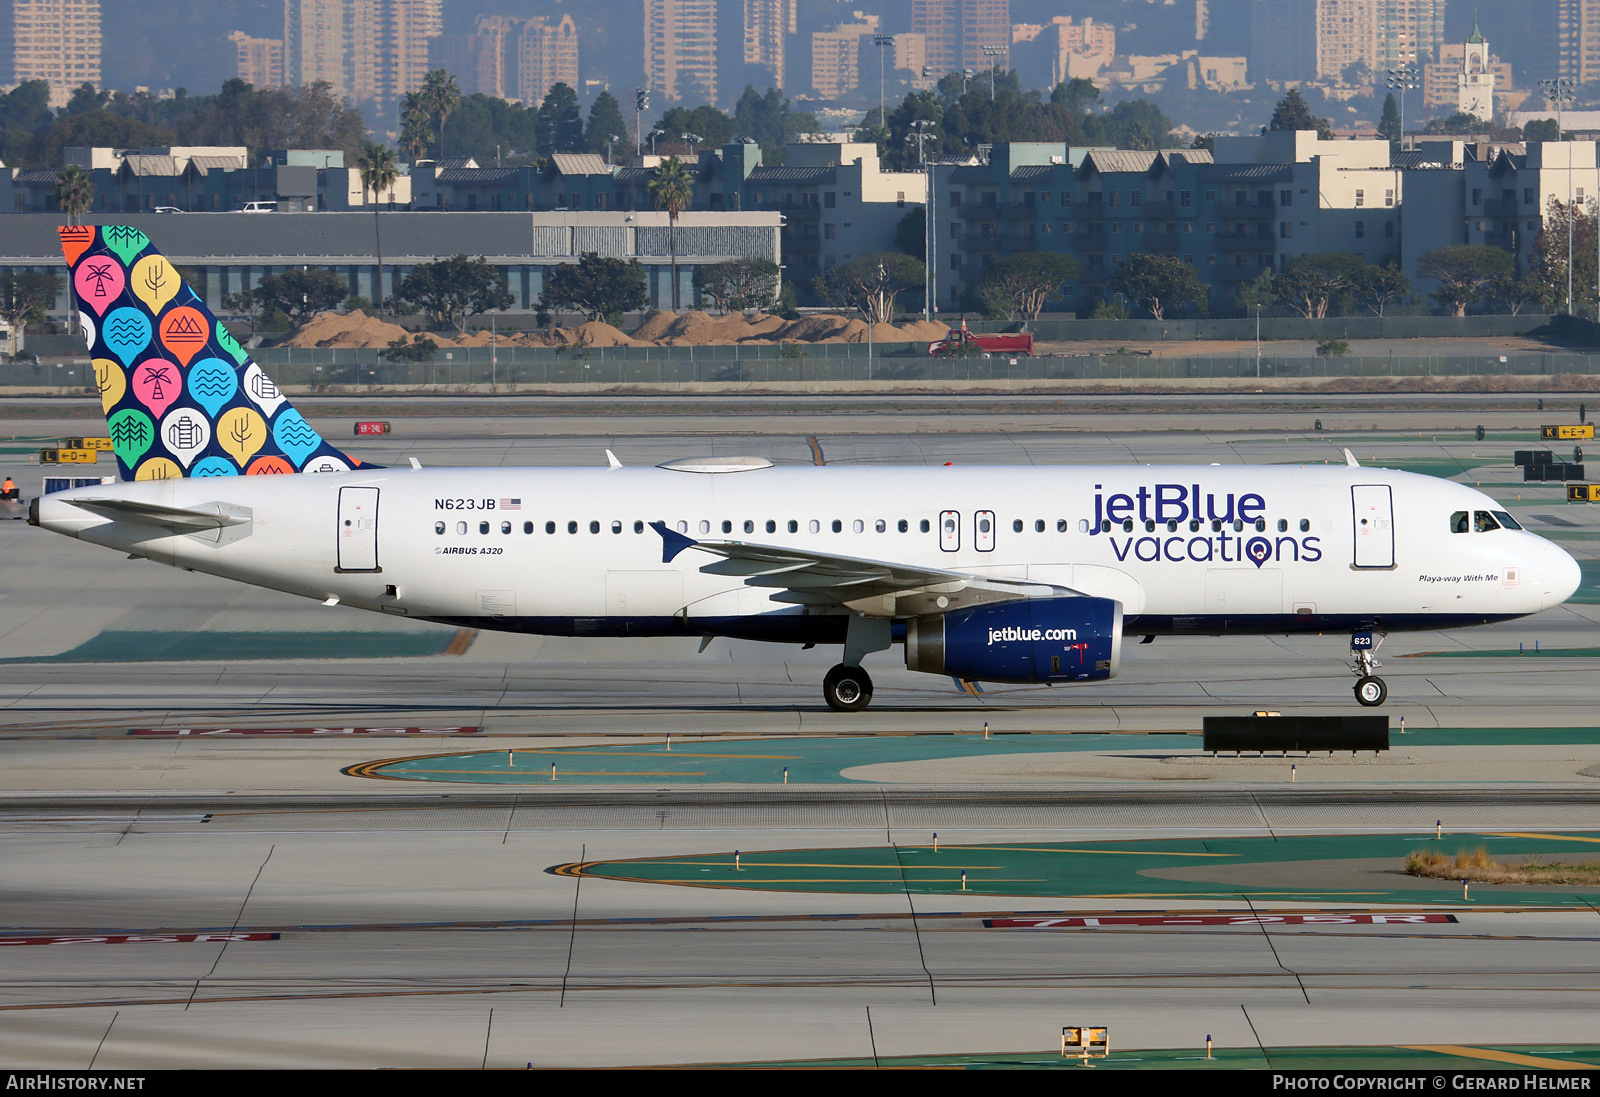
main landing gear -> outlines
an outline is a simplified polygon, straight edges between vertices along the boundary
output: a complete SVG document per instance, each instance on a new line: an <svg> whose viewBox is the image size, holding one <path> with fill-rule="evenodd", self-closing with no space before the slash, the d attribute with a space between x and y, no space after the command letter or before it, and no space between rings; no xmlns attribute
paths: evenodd
<svg viewBox="0 0 1600 1097"><path fill-rule="evenodd" d="M870 618L852 614L848 618L842 663L833 667L824 678L823 687L824 698L831 710L842 712L858 712L868 707L873 695L872 679L860 665L862 658L869 653L889 648L892 644L891 623L887 618Z"/></svg>
<svg viewBox="0 0 1600 1097"><path fill-rule="evenodd" d="M1359 704L1365 707L1377 707L1384 703L1388 695L1387 687L1383 679L1373 674L1374 670L1382 665L1375 658L1375 650L1381 645L1384 635L1375 636L1371 631L1352 633L1351 652L1354 658L1349 665L1358 678L1354 688L1354 694Z"/></svg>

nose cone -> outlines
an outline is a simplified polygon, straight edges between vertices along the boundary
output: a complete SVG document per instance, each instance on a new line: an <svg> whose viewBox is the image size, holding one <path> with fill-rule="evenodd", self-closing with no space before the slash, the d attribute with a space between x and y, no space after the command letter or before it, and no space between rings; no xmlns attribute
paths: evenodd
<svg viewBox="0 0 1600 1097"><path fill-rule="evenodd" d="M1541 574L1543 578L1542 608L1551 608L1562 604L1576 592L1582 581L1581 569L1576 560L1559 546L1549 542L1544 542L1544 558L1541 562Z"/></svg>

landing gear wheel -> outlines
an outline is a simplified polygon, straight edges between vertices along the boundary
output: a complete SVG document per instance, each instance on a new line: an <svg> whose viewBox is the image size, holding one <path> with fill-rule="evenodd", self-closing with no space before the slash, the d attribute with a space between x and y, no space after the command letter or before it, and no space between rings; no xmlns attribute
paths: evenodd
<svg viewBox="0 0 1600 1097"><path fill-rule="evenodd" d="M1354 693L1358 703L1365 707L1372 707L1381 706L1387 698L1387 686L1381 678L1369 674L1360 678L1355 685Z"/></svg>
<svg viewBox="0 0 1600 1097"><path fill-rule="evenodd" d="M873 685L869 675L859 666L851 666L840 664L832 668L825 677L823 685L824 698L833 711L852 712L864 710L870 704L873 694Z"/></svg>

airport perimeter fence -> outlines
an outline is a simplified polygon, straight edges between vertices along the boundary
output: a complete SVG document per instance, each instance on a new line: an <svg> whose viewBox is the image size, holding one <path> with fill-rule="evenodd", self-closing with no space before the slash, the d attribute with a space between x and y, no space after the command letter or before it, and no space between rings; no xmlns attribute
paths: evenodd
<svg viewBox="0 0 1600 1097"><path fill-rule="evenodd" d="M464 348L440 353L434 362L393 363L380 360L377 351L275 348L254 352L258 362L280 386L296 391L344 391L368 388L447 392L556 387L575 384L616 386L712 383L1005 382L1068 380L1109 383L1247 379L1302 379L1600 375L1600 355L1537 353L1480 356L1150 357L1115 355L1054 355L933 358L904 348L868 357L864 344L826 344L807 348L803 356L774 354L771 347L590 348L565 353L545 348ZM87 361L0 364L0 388L86 391L93 383L93 371Z"/></svg>

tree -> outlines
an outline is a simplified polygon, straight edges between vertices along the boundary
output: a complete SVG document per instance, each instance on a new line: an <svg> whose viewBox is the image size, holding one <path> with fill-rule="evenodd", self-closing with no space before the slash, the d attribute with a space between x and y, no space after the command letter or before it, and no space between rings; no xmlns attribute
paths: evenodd
<svg viewBox="0 0 1600 1097"><path fill-rule="evenodd" d="M1541 286L1540 300L1550 311L1566 311L1570 285L1573 302L1595 300L1595 266L1596 260L1595 217L1579 204L1567 205L1552 197L1549 201L1541 230L1535 239L1529 263L1529 276ZM1573 260L1569 279L1569 253Z"/></svg>
<svg viewBox="0 0 1600 1097"><path fill-rule="evenodd" d="M1519 279L1513 273L1505 273L1494 276L1487 285L1488 294L1496 300L1513 316L1518 315L1522 308L1540 301L1545 294L1546 288L1535 278L1529 275Z"/></svg>
<svg viewBox="0 0 1600 1097"><path fill-rule="evenodd" d="M783 148L801 133L814 132L819 128L813 115L793 111L789 100L777 88L769 88L765 94L758 93L754 86L748 85L734 107L734 117L738 134L754 141L762 147L764 163L770 166L780 162Z"/></svg>
<svg viewBox="0 0 1600 1097"><path fill-rule="evenodd" d="M1260 311L1270 308L1278 299L1277 289L1274 283L1274 271L1268 266L1253 280L1241 285L1235 297L1235 305L1247 315L1258 315Z"/></svg>
<svg viewBox="0 0 1600 1097"><path fill-rule="evenodd" d="M366 146L356 164L363 185L363 199L370 192L373 201L377 270L374 296L381 309L383 277L383 263L379 217L381 193L388 190L391 204L394 198L393 189L398 177L398 166L394 152L383 145L374 143Z"/></svg>
<svg viewBox="0 0 1600 1097"><path fill-rule="evenodd" d="M1418 277L1437 281L1440 287L1429 294L1430 298L1456 316L1464 316L1467 306L1480 300L1486 287L1499 275L1511 274L1514 261L1510 252L1497 247L1474 245L1459 245L1426 251L1419 257Z"/></svg>
<svg viewBox="0 0 1600 1097"><path fill-rule="evenodd" d="M1403 126L1395 96L1391 91L1386 97L1382 109L1382 113L1377 129L1380 137L1389 141L1393 145L1401 141L1403 137Z"/></svg>
<svg viewBox="0 0 1600 1097"><path fill-rule="evenodd" d="M1006 306L1009 315L1032 321L1037 319L1047 300L1057 295L1065 284L1079 276L1078 262L1070 256L1054 252L1028 252L1003 256L994 260L986 270L979 284L980 294L991 295ZM1192 271L1186 264L1179 264Z"/></svg>
<svg viewBox="0 0 1600 1097"><path fill-rule="evenodd" d="M699 138L698 146L719 146L732 140L736 132L735 119L711 106L706 105L691 109L682 107L677 107L667 110L656 127L665 135L668 143L688 142L681 136L688 132Z"/></svg>
<svg viewBox="0 0 1600 1097"><path fill-rule="evenodd" d="M898 222L894 238L894 249L924 261L926 257L926 219L924 207L920 205L909 210Z"/></svg>
<svg viewBox="0 0 1600 1097"><path fill-rule="evenodd" d="M468 318L473 314L510 307L513 299L505 288L501 273L484 258L470 259L463 253L453 257L416 266L402 282L395 295L401 301L415 306L423 312L435 328L450 325L464 333Z"/></svg>
<svg viewBox="0 0 1600 1097"><path fill-rule="evenodd" d="M1138 253L1129 256L1116 270L1109 283L1109 289L1124 295L1150 313L1153 319L1162 321L1168 308L1203 308L1207 294L1207 288L1190 264L1175 256Z"/></svg>
<svg viewBox="0 0 1600 1097"><path fill-rule="evenodd" d="M1461 112L1456 112L1445 118L1437 118L1428 122L1425 127L1425 132L1430 134L1461 135L1484 134L1494 129L1491 123L1477 116Z"/></svg>
<svg viewBox="0 0 1600 1097"><path fill-rule="evenodd" d="M414 164L426 152L429 141L428 122L426 113L418 100L418 93L410 92L403 98L401 111L402 123L397 145L400 151L406 153Z"/></svg>
<svg viewBox="0 0 1600 1097"><path fill-rule="evenodd" d="M0 319L5 320L10 331L9 353L13 358L17 355L23 328L28 323L42 320L60 292L61 280L55 273L13 271L0 276Z"/></svg>
<svg viewBox="0 0 1600 1097"><path fill-rule="evenodd" d="M1366 263L1358 256L1347 253L1325 253L1284 259L1280 272L1273 280L1277 300L1309 319L1326 318L1331 303L1342 294L1355 288L1365 275Z"/></svg>
<svg viewBox="0 0 1600 1097"><path fill-rule="evenodd" d="M726 310L768 309L772 307L777 289L780 270L776 263L765 259L740 258L697 268L693 282L701 296L711 298L719 308Z"/></svg>
<svg viewBox="0 0 1600 1097"><path fill-rule="evenodd" d="M92 177L81 167L74 165L66 168L56 176L55 195L59 206L68 216L68 225L77 225L81 217L92 208L94 196Z"/></svg>
<svg viewBox="0 0 1600 1097"><path fill-rule="evenodd" d="M900 252L877 252L867 254L832 268L812 282L820 297L832 306L863 310L874 324L892 321L897 296L910 287L923 285L926 275L924 263Z"/></svg>
<svg viewBox="0 0 1600 1097"><path fill-rule="evenodd" d="M609 157L613 154L613 146L616 141L626 142L630 131L618 101L609 91L602 91L591 105L585 131L585 142L589 152L604 153Z"/></svg>
<svg viewBox="0 0 1600 1097"><path fill-rule="evenodd" d="M678 216L692 203L694 179L681 161L674 157L669 157L658 165L648 185L648 190L657 209L668 213L671 287L671 304L673 311L679 310L679 295L676 241L676 228Z"/></svg>
<svg viewBox="0 0 1600 1097"><path fill-rule="evenodd" d="M584 129L575 91L564 82L557 82L548 89L537 112L537 149L544 153L584 151L585 146Z"/></svg>
<svg viewBox="0 0 1600 1097"><path fill-rule="evenodd" d="M460 88L454 76L449 74L443 68L427 72L422 86L416 94L416 106L428 117L437 119L440 159L444 157L444 132L446 120L459 107L461 100Z"/></svg>
<svg viewBox="0 0 1600 1097"><path fill-rule="evenodd" d="M1352 288L1357 299L1376 316L1382 317L1389 303L1403 299L1411 293L1411 284L1395 262L1391 262L1381 265L1368 265L1359 271Z"/></svg>
<svg viewBox="0 0 1600 1097"><path fill-rule="evenodd" d="M291 268L279 274L264 276L251 294L264 313L280 311L296 324L304 324L318 313L338 307L349 294L348 283L330 271Z"/></svg>
<svg viewBox="0 0 1600 1097"><path fill-rule="evenodd" d="M575 309L590 319L602 320L610 316L642 308L647 301L645 272L637 259L626 260L602 257L592 251L581 254L576 264L560 264L547 275L540 301L541 311Z"/></svg>
<svg viewBox="0 0 1600 1097"><path fill-rule="evenodd" d="M1275 131L1288 130L1315 130L1320 138L1331 139L1332 133L1328 120L1314 116L1297 88L1291 88L1275 108L1268 128Z"/></svg>
<svg viewBox="0 0 1600 1097"><path fill-rule="evenodd" d="M1522 140L1531 143L1536 142L1557 141L1561 139L1561 133L1559 123L1554 119L1539 119L1526 122L1522 128Z"/></svg>

